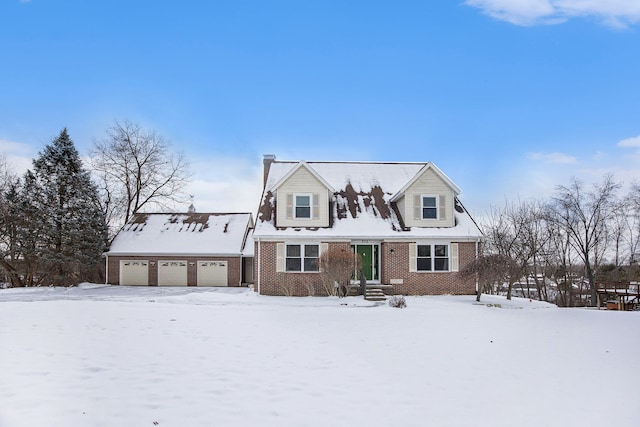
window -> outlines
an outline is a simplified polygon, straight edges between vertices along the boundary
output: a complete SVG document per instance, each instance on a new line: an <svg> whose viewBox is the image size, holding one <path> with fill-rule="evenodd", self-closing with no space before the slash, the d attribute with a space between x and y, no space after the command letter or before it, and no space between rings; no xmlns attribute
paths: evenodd
<svg viewBox="0 0 640 427"><path fill-rule="evenodd" d="M417 271L449 271L449 245L417 245Z"/></svg>
<svg viewBox="0 0 640 427"><path fill-rule="evenodd" d="M417 271L432 271L431 245L417 245Z"/></svg>
<svg viewBox="0 0 640 427"><path fill-rule="evenodd" d="M438 219L438 197L434 196L423 195L421 198L422 219Z"/></svg>
<svg viewBox="0 0 640 427"><path fill-rule="evenodd" d="M286 245L286 271L291 272L318 272L319 245L315 244L309 245Z"/></svg>
<svg viewBox="0 0 640 427"><path fill-rule="evenodd" d="M295 218L300 218L305 219L303 218L311 219L311 194L296 194L294 197L295 203L294 210L295 214Z"/></svg>

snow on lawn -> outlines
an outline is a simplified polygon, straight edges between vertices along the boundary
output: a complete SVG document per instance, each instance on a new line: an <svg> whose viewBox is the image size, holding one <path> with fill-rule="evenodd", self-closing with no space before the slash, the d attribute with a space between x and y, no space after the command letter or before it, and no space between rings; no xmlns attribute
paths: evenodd
<svg viewBox="0 0 640 427"><path fill-rule="evenodd" d="M86 285L74 288L0 289L0 426L363 426L544 426L640 425L640 384L637 377L640 360L640 312L612 312L583 309L559 309L543 303L483 296L483 304L476 304L473 297L407 297L407 309L397 309L352 298L295 298L259 296L245 289L138 288Z"/></svg>

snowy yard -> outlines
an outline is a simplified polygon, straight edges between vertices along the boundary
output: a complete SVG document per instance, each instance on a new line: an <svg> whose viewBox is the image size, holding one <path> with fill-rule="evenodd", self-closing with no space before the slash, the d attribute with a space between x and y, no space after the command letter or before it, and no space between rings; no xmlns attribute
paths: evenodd
<svg viewBox="0 0 640 427"><path fill-rule="evenodd" d="M483 296L483 305L476 305L473 297L408 297L406 309L376 306L361 299L261 297L245 289L139 288L86 285L76 288L0 289L0 426L360 426L551 426L640 425L640 312L612 312L583 309L564 309L523 299L510 302L498 297Z"/></svg>

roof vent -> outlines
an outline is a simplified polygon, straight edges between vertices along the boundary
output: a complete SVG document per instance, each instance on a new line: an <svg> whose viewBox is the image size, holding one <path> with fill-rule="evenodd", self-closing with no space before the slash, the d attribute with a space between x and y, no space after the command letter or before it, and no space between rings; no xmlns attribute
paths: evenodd
<svg viewBox="0 0 640 427"><path fill-rule="evenodd" d="M458 199L456 197L455 202L455 210L460 213L464 213L464 209L462 205Z"/></svg>

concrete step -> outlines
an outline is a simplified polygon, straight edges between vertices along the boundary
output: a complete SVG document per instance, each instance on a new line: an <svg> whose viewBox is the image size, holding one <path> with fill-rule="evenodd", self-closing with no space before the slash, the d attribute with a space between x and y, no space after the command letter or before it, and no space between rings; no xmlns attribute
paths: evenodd
<svg viewBox="0 0 640 427"><path fill-rule="evenodd" d="M386 296L382 290L380 289L367 289L365 294L364 299L370 301L386 301Z"/></svg>

